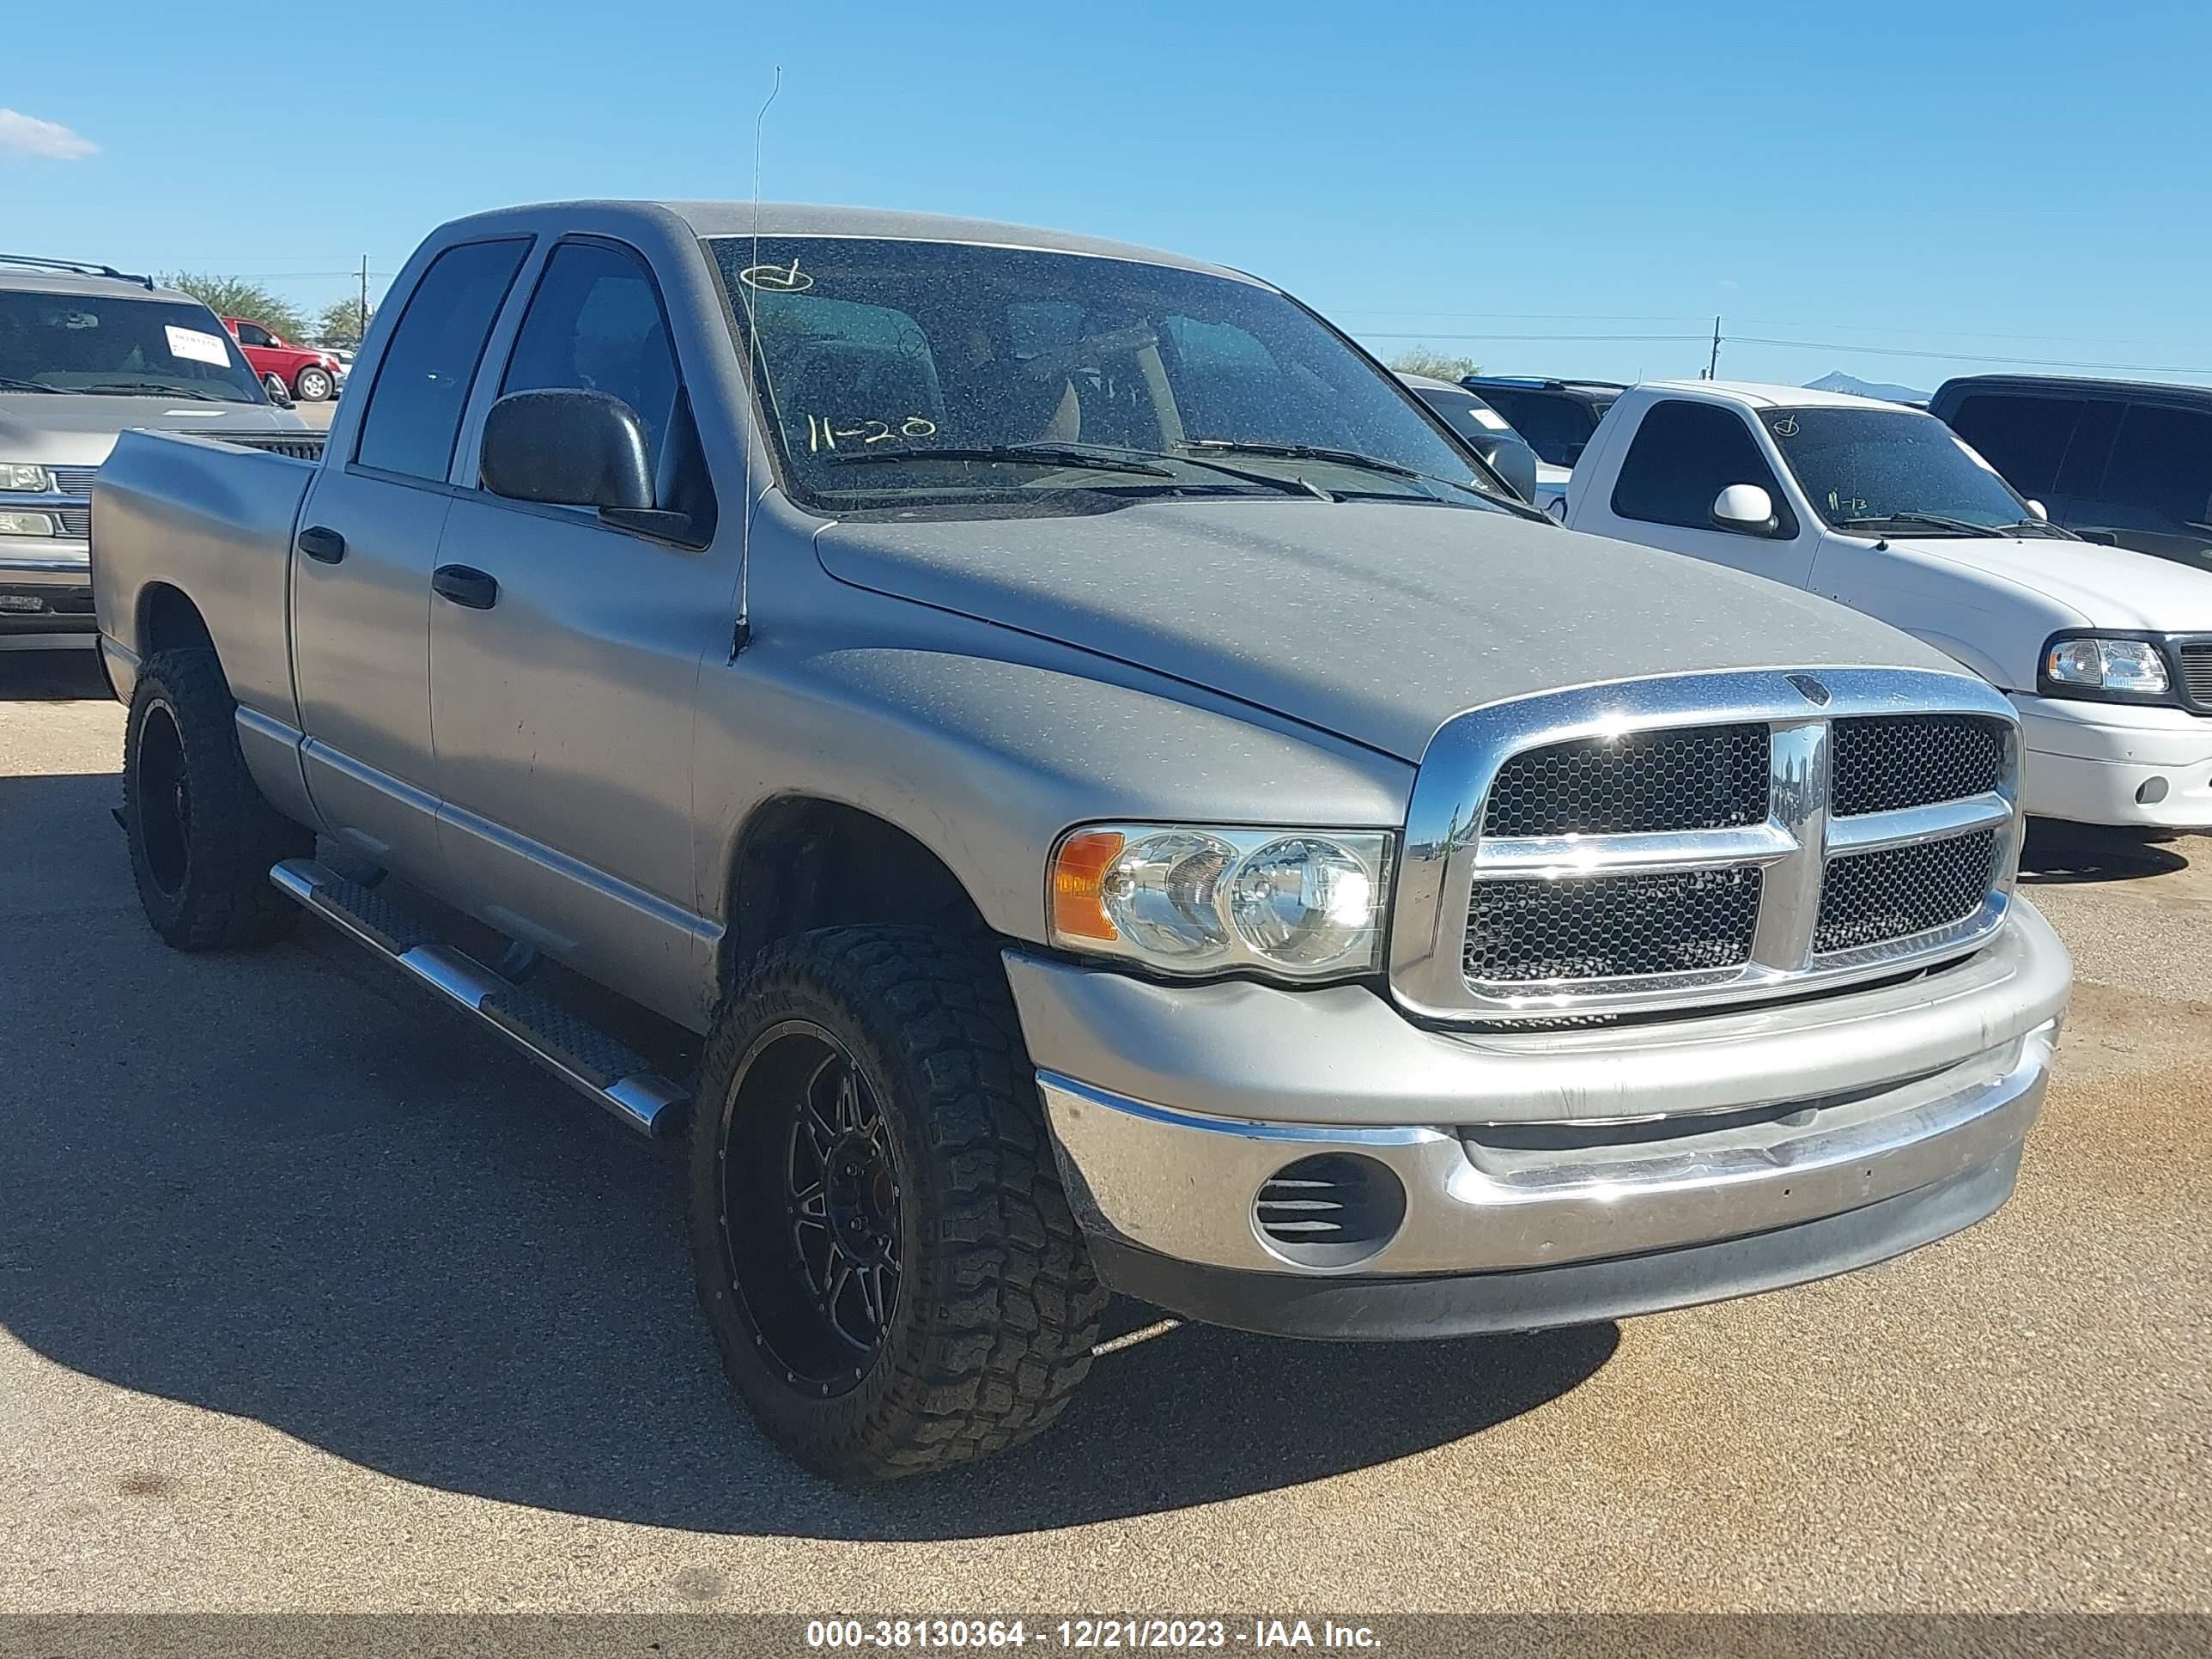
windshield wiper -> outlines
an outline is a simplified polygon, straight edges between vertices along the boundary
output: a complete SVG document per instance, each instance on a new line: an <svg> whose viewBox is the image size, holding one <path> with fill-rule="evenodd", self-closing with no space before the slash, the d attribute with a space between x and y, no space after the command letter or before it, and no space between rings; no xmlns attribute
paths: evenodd
<svg viewBox="0 0 2212 1659"><path fill-rule="evenodd" d="M88 394L111 393L140 393L156 394L165 397L204 401L245 401L218 398L205 392L197 389L149 381L117 381L91 385L76 389Z"/></svg>
<svg viewBox="0 0 2212 1659"><path fill-rule="evenodd" d="M0 389L54 393L65 393L69 389L27 380L0 375Z"/></svg>
<svg viewBox="0 0 2212 1659"><path fill-rule="evenodd" d="M1905 512L1848 519L1834 521L1834 528L1844 529L1856 527L1902 525L1928 526L1965 536L2002 538L2008 532L1996 527L1934 514Z"/></svg>
<svg viewBox="0 0 2212 1659"><path fill-rule="evenodd" d="M1351 450L1323 446L1216 439L1187 440L1184 448L1314 460L1375 472L1413 481L1436 483L1506 507L1526 507L1517 500L1482 489L1478 483L1430 474L1397 462Z"/></svg>
<svg viewBox="0 0 2212 1659"><path fill-rule="evenodd" d="M1012 461L1049 466L1069 466L1164 478L1174 477L1169 469L1136 459L1100 453L1074 447L1045 444L999 446L946 447L922 449L878 449L836 453L822 458L829 465L847 465L935 459L959 461Z"/></svg>
<svg viewBox="0 0 2212 1659"><path fill-rule="evenodd" d="M2005 527L2007 532L2028 531L2056 538L2080 540L2085 539L2070 530L2045 520L2029 519L2017 521Z"/></svg>

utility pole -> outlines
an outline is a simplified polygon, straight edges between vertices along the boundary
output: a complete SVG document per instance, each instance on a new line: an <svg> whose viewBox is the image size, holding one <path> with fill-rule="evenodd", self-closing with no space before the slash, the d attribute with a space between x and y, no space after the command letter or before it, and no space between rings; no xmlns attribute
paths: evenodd
<svg viewBox="0 0 2212 1659"><path fill-rule="evenodd" d="M1704 378L1709 381L1717 378L1717 358L1721 343L1721 317L1717 314L1715 319L1709 364Z"/></svg>
<svg viewBox="0 0 2212 1659"><path fill-rule="evenodd" d="M364 337L369 317L368 304L368 257L365 252L362 258L360 281L360 301L359 321ZM357 340L356 343L356 349L362 342Z"/></svg>

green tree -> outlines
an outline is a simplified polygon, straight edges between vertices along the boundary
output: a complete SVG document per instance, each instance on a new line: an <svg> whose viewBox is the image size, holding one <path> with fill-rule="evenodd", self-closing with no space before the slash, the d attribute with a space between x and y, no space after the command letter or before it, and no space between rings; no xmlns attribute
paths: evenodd
<svg viewBox="0 0 2212 1659"><path fill-rule="evenodd" d="M1464 356L1449 355L1425 345L1416 345L1401 351L1390 361L1389 367L1397 372L1423 375L1453 381L1480 373L1480 366L1476 361Z"/></svg>
<svg viewBox="0 0 2212 1659"><path fill-rule="evenodd" d="M364 307L359 296L337 301L323 310L317 325L315 338L325 347L354 349L359 346L374 316L374 307Z"/></svg>
<svg viewBox="0 0 2212 1659"><path fill-rule="evenodd" d="M193 295L220 316L242 318L261 323L289 340L304 341L311 332L306 317L297 307L258 283L240 278L173 271L161 277L164 284Z"/></svg>

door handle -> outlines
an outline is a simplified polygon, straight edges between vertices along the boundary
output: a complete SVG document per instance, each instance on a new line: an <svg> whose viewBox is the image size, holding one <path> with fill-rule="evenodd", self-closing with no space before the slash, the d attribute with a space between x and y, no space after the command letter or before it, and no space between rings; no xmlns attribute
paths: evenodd
<svg viewBox="0 0 2212 1659"><path fill-rule="evenodd" d="M486 610L495 605L499 586L494 576L464 564L441 566L434 572L432 584L434 592L452 602L473 609Z"/></svg>
<svg viewBox="0 0 2212 1659"><path fill-rule="evenodd" d="M300 550L311 558L325 563L334 564L341 562L346 550L346 541L340 532L325 526L312 526L301 530L297 538Z"/></svg>

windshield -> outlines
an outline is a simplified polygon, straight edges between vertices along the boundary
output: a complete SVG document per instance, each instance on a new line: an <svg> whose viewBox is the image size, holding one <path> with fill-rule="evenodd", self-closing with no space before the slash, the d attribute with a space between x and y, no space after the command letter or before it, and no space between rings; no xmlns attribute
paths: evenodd
<svg viewBox="0 0 2212 1659"><path fill-rule="evenodd" d="M710 240L740 326L757 331L757 370L793 495L813 507L839 512L935 503L1024 501L1050 511L1094 511L1103 496L1384 499L1489 508L1496 486L1398 386L1292 301L1260 284L1123 259L973 245L846 238L778 237Z"/></svg>
<svg viewBox="0 0 2212 1659"><path fill-rule="evenodd" d="M1864 532L1890 527L1913 534L1947 534L1943 526L1924 521L1948 520L1960 526L2011 530L2031 519L2024 501L1942 422L1929 415L1899 410L1820 407L1766 411L1762 419L1814 507L1831 526Z"/></svg>
<svg viewBox="0 0 2212 1659"><path fill-rule="evenodd" d="M204 306L183 301L0 289L0 391L184 398L254 404L264 401L258 383L222 325Z"/></svg>

